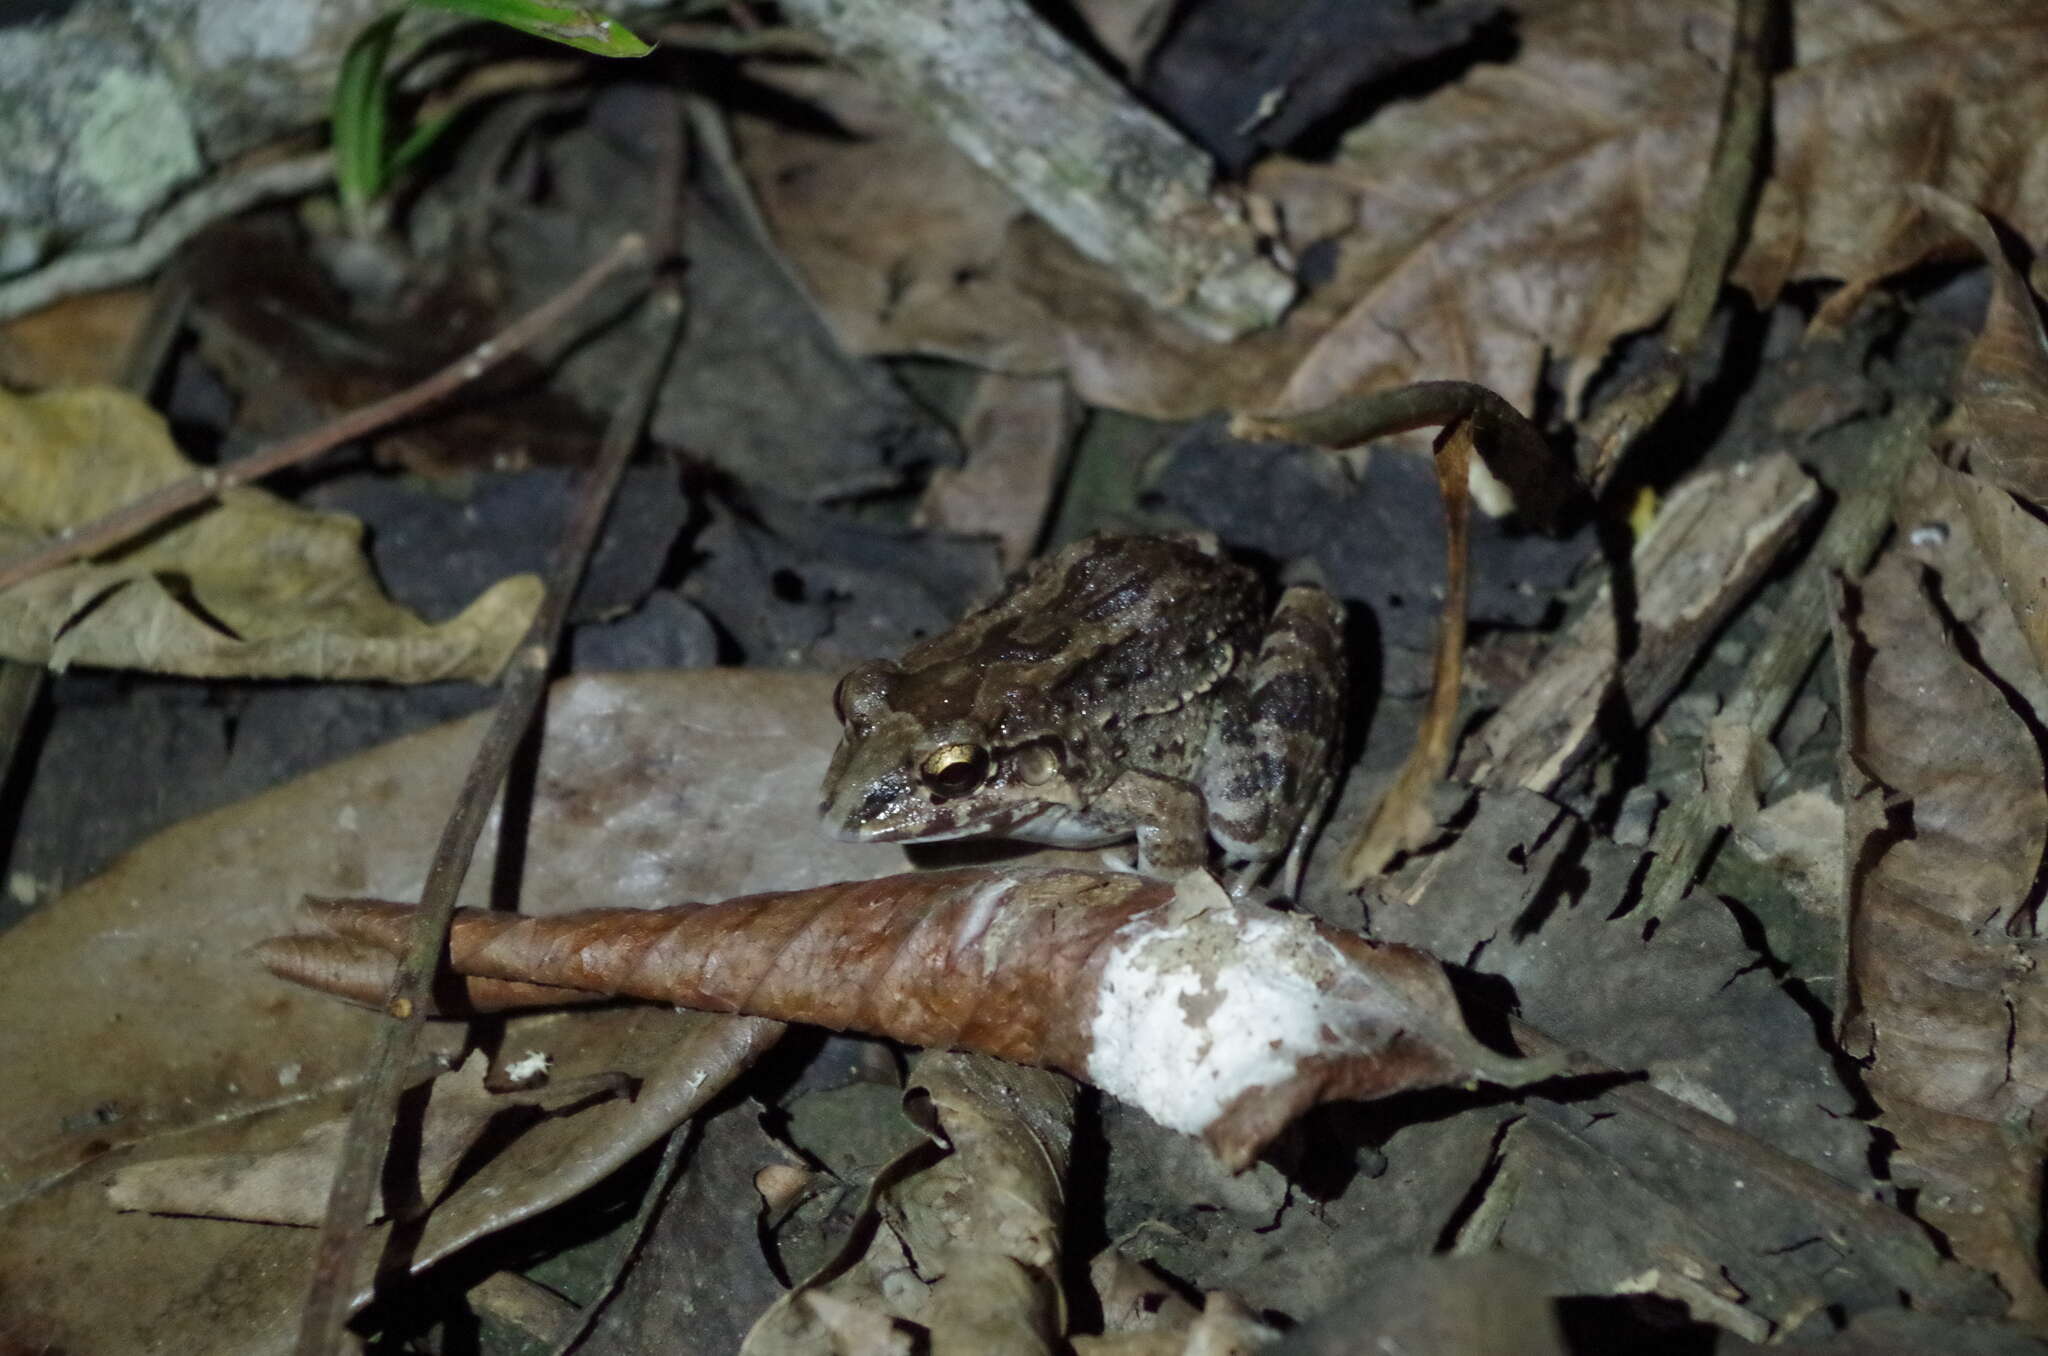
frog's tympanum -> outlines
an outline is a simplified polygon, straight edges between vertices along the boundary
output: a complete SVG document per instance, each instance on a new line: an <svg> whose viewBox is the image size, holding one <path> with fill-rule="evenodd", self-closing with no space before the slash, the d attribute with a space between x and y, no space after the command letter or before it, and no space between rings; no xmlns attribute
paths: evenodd
<svg viewBox="0 0 2048 1356"><path fill-rule="evenodd" d="M1269 612L1258 577L1195 538L1102 535L1075 543L1025 569L999 598L893 661L869 661L845 675L834 695L843 733L823 785L825 825L855 841L925 841L988 835L1074 848L1136 838L1139 870L1169 877L1207 863L1209 838L1252 880L1286 857L1283 888L1291 892L1330 789L1340 728L1343 676L1340 605L1317 587L1292 586Z"/></svg>

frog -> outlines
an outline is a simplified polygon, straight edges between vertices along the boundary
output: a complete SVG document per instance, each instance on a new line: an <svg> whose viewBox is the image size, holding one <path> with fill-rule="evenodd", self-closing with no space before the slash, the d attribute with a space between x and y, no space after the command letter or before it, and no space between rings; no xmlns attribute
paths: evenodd
<svg viewBox="0 0 2048 1356"><path fill-rule="evenodd" d="M1298 891L1308 846L1329 802L1341 734L1345 672L1342 605L1320 586L1297 582L1270 605L1262 579L1202 534L1105 534L1080 539L1024 568L994 599L895 658L863 662L840 678L832 700L842 733L823 782L820 815L828 831L848 841L918 843L984 836L1075 849L1135 841L1135 870L1168 879L1209 865L1212 841L1235 894L1277 878L1282 895Z"/></svg>

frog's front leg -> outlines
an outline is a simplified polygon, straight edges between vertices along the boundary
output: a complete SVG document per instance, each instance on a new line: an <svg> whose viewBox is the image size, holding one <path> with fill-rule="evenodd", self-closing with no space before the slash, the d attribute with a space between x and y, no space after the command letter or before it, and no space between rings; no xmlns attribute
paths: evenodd
<svg viewBox="0 0 2048 1356"><path fill-rule="evenodd" d="M1211 726L1202 765L1202 786L1208 814L1207 829L1230 859L1251 863L1239 887L1248 888L1284 855L1280 889L1290 897L1297 891L1308 843L1320 821L1330 795L1341 732L1345 672L1341 605L1323 589L1298 586L1287 589L1276 607L1258 653L1224 711Z"/></svg>
<svg viewBox="0 0 2048 1356"><path fill-rule="evenodd" d="M1136 869L1143 874L1169 880L1207 864L1207 812L1201 790L1183 779L1142 770L1124 769L1096 799L1094 808L1113 818L1133 823L1137 850Z"/></svg>

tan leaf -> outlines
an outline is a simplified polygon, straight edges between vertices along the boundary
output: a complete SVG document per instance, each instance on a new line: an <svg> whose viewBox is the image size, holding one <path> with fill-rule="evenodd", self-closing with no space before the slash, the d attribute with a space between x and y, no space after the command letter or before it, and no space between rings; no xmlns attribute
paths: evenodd
<svg viewBox="0 0 2048 1356"><path fill-rule="evenodd" d="M117 1170L107 1182L108 1201L118 1209L312 1226L321 1221L349 1122L343 1116L318 1124L281 1150L153 1159ZM596 1090L582 1084L532 1095L517 1091L493 1092L485 1085L490 1062L481 1051L472 1051L462 1066L433 1080L418 1131L418 1158L402 1187L388 1173L374 1218L403 1215L440 1200L460 1163L495 1119L516 1107L587 1100L624 1091L618 1084Z"/></svg>
<svg viewBox="0 0 2048 1356"><path fill-rule="evenodd" d="M308 512L256 489L231 489L215 505L185 517L104 562L62 566L0 593L0 655L60 669L72 664L135 668L193 676L307 677L418 682L457 678L488 682L500 670L539 607L542 585L533 575L503 579L452 620L431 626L383 595L361 550L362 526L344 515ZM160 417L138 399L110 388L87 387L21 398L0 394L0 560L22 553L68 528L96 518L198 470L177 452Z"/></svg>
<svg viewBox="0 0 2048 1356"><path fill-rule="evenodd" d="M915 524L963 535L985 535L997 538L1005 567L1014 570L1024 566L1043 532L1078 415L1062 379L1014 377L991 372L980 379L960 428L968 459L963 468L936 467L917 510Z"/></svg>
<svg viewBox="0 0 2048 1356"><path fill-rule="evenodd" d="M2048 1099L2048 997L2033 949L2024 942L2048 838L2043 752L2032 720L2048 690L1972 540L1969 522L1950 491L1957 475L1928 462L1908 479L1901 515L1907 534L1852 592L1838 627L1848 733L1843 764L1851 879L1850 972L1855 1002L1846 1034L1851 1048L1871 1057L1867 1082L1899 1147L1890 1164L1894 1179L1921 1186L1920 1214L1946 1233L1959 1258L1997 1273L2022 1317L2048 1317L2048 1301L2035 1268L2044 1099Z"/></svg>

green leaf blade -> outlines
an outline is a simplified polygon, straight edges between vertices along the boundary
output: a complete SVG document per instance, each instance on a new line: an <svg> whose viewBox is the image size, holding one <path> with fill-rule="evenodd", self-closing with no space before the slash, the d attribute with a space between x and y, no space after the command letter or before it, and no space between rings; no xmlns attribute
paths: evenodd
<svg viewBox="0 0 2048 1356"><path fill-rule="evenodd" d="M493 22L594 55L616 58L638 58L654 50L618 20L586 7L539 0L417 0L422 6Z"/></svg>

